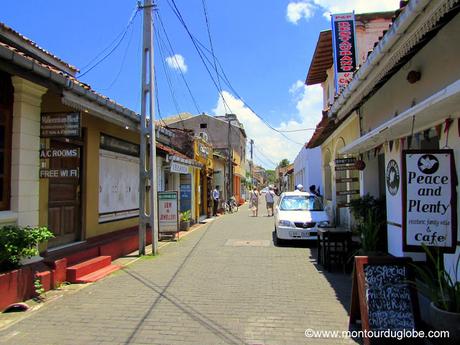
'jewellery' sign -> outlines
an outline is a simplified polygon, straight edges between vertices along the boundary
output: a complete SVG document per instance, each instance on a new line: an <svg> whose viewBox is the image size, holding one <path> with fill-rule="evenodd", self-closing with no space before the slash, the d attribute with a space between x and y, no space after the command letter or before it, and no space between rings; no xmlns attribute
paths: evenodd
<svg viewBox="0 0 460 345"><path fill-rule="evenodd" d="M357 62L356 61L357 58L355 40L355 22L354 13L348 13L346 14L337 14L331 16L332 20L333 43L334 55L334 63L336 86L336 92L340 93L342 89L346 87L353 77L353 73L356 69Z"/></svg>
<svg viewBox="0 0 460 345"><path fill-rule="evenodd" d="M438 247L446 252L453 252L456 246L457 236L456 176L453 152L452 150L404 150L403 155L403 235L403 249L407 251L422 251L421 244L431 247Z"/></svg>

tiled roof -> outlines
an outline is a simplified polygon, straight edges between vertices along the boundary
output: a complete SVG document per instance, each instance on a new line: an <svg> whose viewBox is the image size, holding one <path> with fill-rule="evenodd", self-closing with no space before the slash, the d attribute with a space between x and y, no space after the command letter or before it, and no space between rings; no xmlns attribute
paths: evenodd
<svg viewBox="0 0 460 345"><path fill-rule="evenodd" d="M0 42L0 58L8 59L12 62L31 71L31 72L42 76L33 65L39 66L47 70L51 73L67 80L67 86L74 85L80 87L94 95L110 103L111 108L118 108L130 114L131 117L137 117L137 114L133 111L123 106L106 96L97 92L91 88L91 86L62 71L57 68L39 61L27 55L23 52L7 44ZM17 57L21 57L27 61L24 61Z"/></svg>
<svg viewBox="0 0 460 345"><path fill-rule="evenodd" d="M64 61L55 55L41 47L36 43L30 39L16 31L4 23L0 23L0 29L7 31L14 35L25 43L34 47L50 57L63 64L75 72L78 72L79 70L78 68Z"/></svg>

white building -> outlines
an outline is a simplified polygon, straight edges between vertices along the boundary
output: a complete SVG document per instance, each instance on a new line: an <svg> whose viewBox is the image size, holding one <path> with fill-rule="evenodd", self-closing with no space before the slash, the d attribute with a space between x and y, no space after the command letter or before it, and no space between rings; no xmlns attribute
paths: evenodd
<svg viewBox="0 0 460 345"><path fill-rule="evenodd" d="M302 184L307 192L310 185L315 185L320 191L323 195L322 172L322 164L321 151L320 147L309 149L302 147L294 161L294 181L295 185Z"/></svg>

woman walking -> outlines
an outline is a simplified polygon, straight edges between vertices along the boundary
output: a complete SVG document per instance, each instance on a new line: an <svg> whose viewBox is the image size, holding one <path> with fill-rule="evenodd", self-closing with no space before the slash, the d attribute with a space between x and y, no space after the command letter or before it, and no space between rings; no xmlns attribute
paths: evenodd
<svg viewBox="0 0 460 345"><path fill-rule="evenodd" d="M253 214L251 215L257 217L258 215L258 210L259 194L257 188L253 188L255 189L252 192L251 190L250 199L250 203L251 209Z"/></svg>

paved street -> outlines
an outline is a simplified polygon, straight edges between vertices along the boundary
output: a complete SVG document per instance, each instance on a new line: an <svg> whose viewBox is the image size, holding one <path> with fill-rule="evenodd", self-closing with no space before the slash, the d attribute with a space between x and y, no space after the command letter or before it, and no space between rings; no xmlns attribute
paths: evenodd
<svg viewBox="0 0 460 345"><path fill-rule="evenodd" d="M7 344L202 344L332 344L354 343L346 339L307 339L304 334L307 328L318 330L346 330L348 321L347 312L351 287L350 279L340 273L324 274L315 264L311 249L297 246L275 247L272 239L273 217L248 217L247 206L243 206L237 214L223 216L176 242L162 248L159 257L139 260L124 270L90 286L51 303L0 333L0 342ZM260 214L265 215L265 209Z"/></svg>

